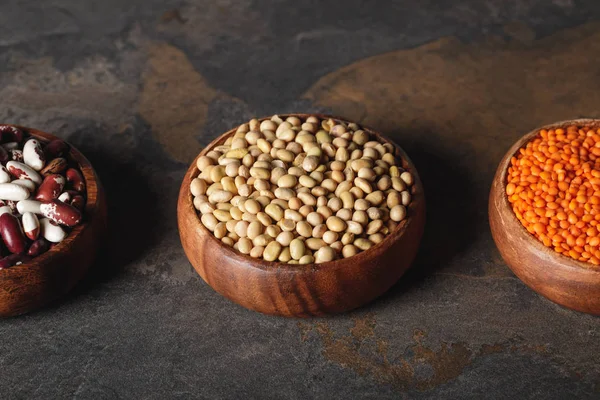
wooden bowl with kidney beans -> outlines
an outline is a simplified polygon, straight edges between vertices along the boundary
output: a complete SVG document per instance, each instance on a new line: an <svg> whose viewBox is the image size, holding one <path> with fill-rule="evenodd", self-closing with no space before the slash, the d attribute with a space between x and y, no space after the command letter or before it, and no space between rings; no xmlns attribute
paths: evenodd
<svg viewBox="0 0 600 400"><path fill-rule="evenodd" d="M423 188L415 167L402 149L375 131L362 127L374 141L392 144L395 157L401 162L400 166L414 176L414 184L410 187L412 200L407 207L406 218L380 242L368 249L350 257L321 263L295 264L268 261L243 254L220 240L202 223L194 204L190 183L200 174L196 161L237 133L233 129L218 137L201 152L188 169L181 186L178 202L178 223L181 241L188 259L204 281L220 294L249 309L267 314L291 317L310 317L343 312L362 306L386 292L408 270L416 255L424 229L425 217L425 201ZM322 115L311 115L323 119L330 119L337 123L349 124L350 122L339 118ZM283 119L293 117L304 119L311 116L307 114L278 115Z"/></svg>
<svg viewBox="0 0 600 400"><path fill-rule="evenodd" d="M71 290L82 277L92 263L106 232L106 200L101 184L89 161L75 148L53 135L34 129L13 125L0 125L0 155L2 167L0 175L8 171L15 178L26 178L27 171L19 171L22 153L12 151L10 143L14 143L21 136L23 152L32 151L24 147L30 138L37 140L40 146L35 152L45 159L44 169L38 172L44 181L38 180L29 200L41 201L37 208L45 207L44 214L51 216L62 209L69 211L55 219L60 220L64 233L57 229L58 225L41 215L37 232L35 223L37 217L30 216L34 222L24 221L25 229L23 233L20 220L15 217L35 206L35 202L19 204L15 201L0 201L0 254L0 317L19 315L39 308L61 297ZM64 176L64 189L59 190L63 196L57 201L58 191L50 180L56 170ZM21 182L25 188L32 182ZM53 243L44 238L53 239Z"/></svg>

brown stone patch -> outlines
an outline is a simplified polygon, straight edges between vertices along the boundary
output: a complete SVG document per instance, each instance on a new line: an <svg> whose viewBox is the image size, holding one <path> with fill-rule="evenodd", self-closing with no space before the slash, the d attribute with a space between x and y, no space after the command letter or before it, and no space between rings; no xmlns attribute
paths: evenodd
<svg viewBox="0 0 600 400"><path fill-rule="evenodd" d="M212 87L208 83L194 68L185 54L180 50L165 43L155 43L148 46L148 66L143 76L143 86L139 97L138 112L151 125L154 138L158 141L172 158L178 161L188 163L200 152L200 146L197 139L206 120L209 104L217 98L230 98Z"/></svg>
<svg viewBox="0 0 600 400"><path fill-rule="evenodd" d="M325 359L344 368L349 369L362 376L369 377L382 384L389 384L402 391L413 389L414 390L425 391L456 379L476 358L503 353L537 354L548 355L546 345L527 344L514 341L507 343L484 344L473 350L464 343L453 343L441 342L437 349L430 348L424 343L427 338L427 331L417 328L413 332L413 341L399 357L391 357L393 344L375 334L376 320L374 314L368 314L362 317L354 317L354 326L345 334L336 333L328 322L307 323L302 321L297 323L301 334L301 341L306 342L313 334L323 342L322 354ZM418 371L423 370L429 372L423 374Z"/></svg>
<svg viewBox="0 0 600 400"><path fill-rule="evenodd" d="M600 104L600 75L593 56L600 53L600 31L598 23L589 24L560 32L536 41L528 28L518 24L510 24L506 29L513 39L490 37L478 43L464 43L454 38L445 38L414 49L396 51L362 60L329 74L321 79L306 92L305 96L320 106L330 108L336 113L380 129L397 138L400 143L415 142L423 146L441 147L463 155L465 149L472 149L470 159L460 160L463 164L490 177L497 163L513 141L534 127L554 121L580 116L599 116Z"/></svg>

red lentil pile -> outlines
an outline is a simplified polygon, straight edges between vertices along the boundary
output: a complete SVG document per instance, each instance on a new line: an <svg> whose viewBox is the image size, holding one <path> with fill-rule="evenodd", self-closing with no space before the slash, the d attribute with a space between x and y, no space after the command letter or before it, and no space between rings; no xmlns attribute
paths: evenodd
<svg viewBox="0 0 600 400"><path fill-rule="evenodd" d="M600 265L600 131L586 127L570 126L565 129L543 130L512 158L508 173L506 192L515 214L526 229L546 246L553 249L557 252L580 261Z"/></svg>

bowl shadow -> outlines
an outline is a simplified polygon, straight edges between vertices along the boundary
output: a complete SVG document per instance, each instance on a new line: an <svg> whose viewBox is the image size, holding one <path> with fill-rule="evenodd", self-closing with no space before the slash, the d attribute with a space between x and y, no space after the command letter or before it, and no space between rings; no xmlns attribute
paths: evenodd
<svg viewBox="0 0 600 400"><path fill-rule="evenodd" d="M478 215L474 210L481 206L476 196L476 188L472 173L468 168L460 164L456 153L448 146L444 146L442 140L434 140L438 137L433 133L426 130L388 133L387 136L400 145L407 153L415 165L423 183L426 203L426 219L424 233L417 256L409 269L391 289L374 302L389 300L419 285L436 270L438 270L466 251L476 238L479 228Z"/></svg>

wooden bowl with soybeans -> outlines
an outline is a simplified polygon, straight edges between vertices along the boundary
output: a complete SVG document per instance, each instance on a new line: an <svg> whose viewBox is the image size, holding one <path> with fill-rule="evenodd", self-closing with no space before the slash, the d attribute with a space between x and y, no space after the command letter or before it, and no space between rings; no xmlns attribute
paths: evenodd
<svg viewBox="0 0 600 400"><path fill-rule="evenodd" d="M188 259L204 281L220 294L246 308L268 314L293 317L319 316L347 311L368 303L388 290L408 269L416 255L423 232L425 219L425 202L423 188L415 167L402 149L375 131L346 120L325 115L287 114L252 120L221 135L200 152L189 168L182 182L178 203L178 222L181 241Z"/></svg>
<svg viewBox="0 0 600 400"><path fill-rule="evenodd" d="M500 252L506 263L521 280L536 292L561 305L582 312L600 315L600 119L577 119L554 123L534 130L517 141L506 154L498 168L491 188L489 206L489 219L493 237Z"/></svg>
<svg viewBox="0 0 600 400"><path fill-rule="evenodd" d="M4 124L0 128L0 317L7 317L25 313L42 307L66 294L83 276L92 262L106 232L106 205L103 191L97 176L89 161L76 149L54 135L34 129Z"/></svg>

